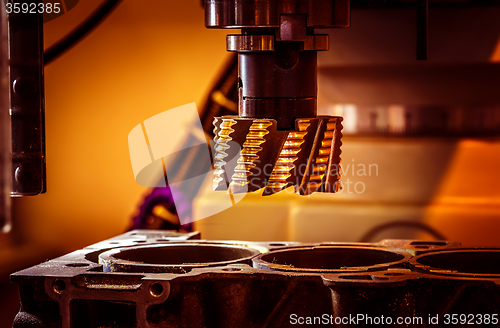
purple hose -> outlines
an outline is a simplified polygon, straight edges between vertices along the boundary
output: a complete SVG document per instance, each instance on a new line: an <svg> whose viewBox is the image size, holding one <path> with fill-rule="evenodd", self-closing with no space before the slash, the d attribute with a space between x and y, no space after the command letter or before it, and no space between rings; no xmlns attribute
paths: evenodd
<svg viewBox="0 0 500 328"><path fill-rule="evenodd" d="M143 202L139 209L138 215L133 218L132 227L128 230L139 229L148 229L147 219L152 215L152 211L154 207L160 204L164 206L169 211L179 217L178 213L180 213L183 220L189 222L178 227L188 231L192 231L192 221L191 216L192 200L185 196L182 192L175 190L169 186L165 187L161 187L153 188L151 192L145 197ZM175 203L173 193L175 196L176 201Z"/></svg>

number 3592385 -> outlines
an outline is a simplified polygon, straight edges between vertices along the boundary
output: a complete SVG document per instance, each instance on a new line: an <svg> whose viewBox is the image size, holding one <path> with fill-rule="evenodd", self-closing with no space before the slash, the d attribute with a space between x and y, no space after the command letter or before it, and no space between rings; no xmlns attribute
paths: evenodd
<svg viewBox="0 0 500 328"><path fill-rule="evenodd" d="M6 11L8 15L12 13L16 14L21 13L40 13L38 14L49 13L47 14L53 13L57 14L61 12L61 3L16 3L6 2Z"/></svg>

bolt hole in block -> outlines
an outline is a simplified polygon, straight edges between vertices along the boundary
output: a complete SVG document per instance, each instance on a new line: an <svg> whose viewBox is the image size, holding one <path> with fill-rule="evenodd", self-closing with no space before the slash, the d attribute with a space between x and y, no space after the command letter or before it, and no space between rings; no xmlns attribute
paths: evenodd
<svg viewBox="0 0 500 328"><path fill-rule="evenodd" d="M63 280L59 279L55 279L52 285L53 289L56 293L61 294L66 288L66 284Z"/></svg>
<svg viewBox="0 0 500 328"><path fill-rule="evenodd" d="M163 293L164 289L162 285L163 284L157 283L152 283L150 287L150 294L154 297L160 297Z"/></svg>

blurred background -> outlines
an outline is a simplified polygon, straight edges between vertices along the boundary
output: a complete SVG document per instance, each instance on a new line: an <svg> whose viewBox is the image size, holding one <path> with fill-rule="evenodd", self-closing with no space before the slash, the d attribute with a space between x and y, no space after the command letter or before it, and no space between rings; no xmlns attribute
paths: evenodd
<svg viewBox="0 0 500 328"><path fill-rule="evenodd" d="M432 233L399 224L373 236L373 228L393 222L420 222L449 239L465 243L500 246L500 173L500 69L500 12L497 8L435 8L429 14L429 61L417 63L415 59L415 18L412 9L353 9L351 28L324 32L330 34L330 51L319 54L319 113L344 116L343 160L345 183L349 178L351 194L346 188L338 195L316 194L302 198L287 191L270 197L250 194L233 208L195 223L205 239L326 241L359 241L372 232L373 241L385 238L436 238ZM150 1L128 0L122 2L102 24L73 48L45 68L47 193L39 196L13 199L13 230L1 238L0 265L2 298L0 304L7 314L0 317L0 327L9 327L18 308L17 289L8 282L9 273L122 233L127 229L149 189L135 183L130 163L127 136L131 129L144 120L168 109L194 102L201 108L229 55L225 49L227 31L204 28L204 12L199 1ZM99 6L99 2L81 0L75 8L44 26L46 49L67 34ZM217 197L201 195L194 204L195 219L202 217L218 204ZM364 164L365 174L358 171Z"/></svg>
<svg viewBox="0 0 500 328"><path fill-rule="evenodd" d="M13 229L10 234L1 236L4 245L1 249L0 262L1 282L0 293L8 297L2 297L2 306L11 310L9 316L0 316L0 327L10 327L19 306L16 287L8 282L8 275L12 272L124 232L130 225L132 219L148 189L135 183L130 161L127 136L131 129L144 120L168 109L192 102L200 106L228 54L225 49L225 31L207 30L204 25L204 12L199 1L150 1L128 0L122 2L101 25L69 51L45 68L47 166L48 192L39 196L13 199ZM91 14L102 2L81 0L76 7L61 17L44 24L45 42L46 49L63 37Z"/></svg>
<svg viewBox="0 0 500 328"><path fill-rule="evenodd" d="M283 192L264 199L257 194L248 194L242 202L220 214L195 222L195 227L205 238L214 239L224 238L270 240L291 240L304 242L337 241L377 241L383 238L433 238L455 240L468 245L500 245L499 231L500 225L500 176L497 169L500 165L500 27L498 2L470 1L429 1L429 43L428 61L416 61L416 25L415 10L409 1L370 1L385 5L366 7L367 2L352 0L351 27L322 31L330 34L330 51L318 52L318 114L343 116L342 175L344 190L336 195L318 193L305 197ZM216 196L198 197L194 210L199 220L214 210L220 202Z"/></svg>

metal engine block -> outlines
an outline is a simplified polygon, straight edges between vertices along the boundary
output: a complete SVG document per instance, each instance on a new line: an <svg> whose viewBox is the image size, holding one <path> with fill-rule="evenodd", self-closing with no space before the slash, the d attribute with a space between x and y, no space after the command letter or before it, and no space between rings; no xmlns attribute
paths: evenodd
<svg viewBox="0 0 500 328"><path fill-rule="evenodd" d="M457 243L441 241L386 240L378 243L335 243L305 244L286 242L202 241L198 233L181 233L165 231L136 230L16 273L10 277L19 285L22 307L14 322L14 328L41 327L149 327L153 328L180 327L283 327L300 325L330 327L372 326L382 317L388 327L441 327L455 314L456 326L497 326L500 307L500 249L486 248L466 248ZM397 323L398 318L404 318L404 323Z"/></svg>

